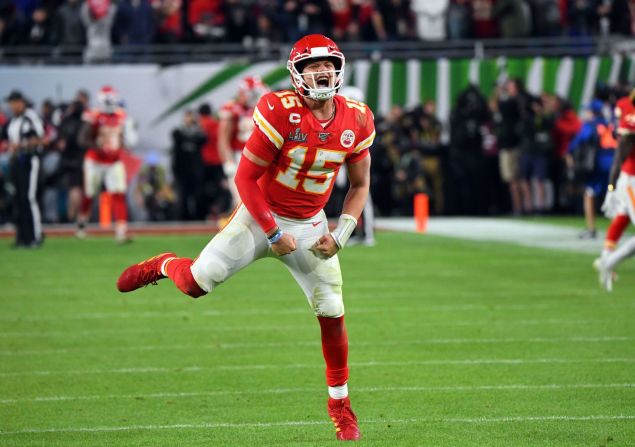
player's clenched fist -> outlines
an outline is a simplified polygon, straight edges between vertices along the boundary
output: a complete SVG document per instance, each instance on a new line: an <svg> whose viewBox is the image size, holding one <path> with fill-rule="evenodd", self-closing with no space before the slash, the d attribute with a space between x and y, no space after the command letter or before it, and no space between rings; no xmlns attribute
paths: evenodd
<svg viewBox="0 0 635 447"><path fill-rule="evenodd" d="M310 249L316 256L323 259L327 259L335 255L339 249L338 245L336 243L331 234L327 234L322 236Z"/></svg>
<svg viewBox="0 0 635 447"><path fill-rule="evenodd" d="M296 250L296 242L295 238L291 235L284 232L277 242L271 244L271 248L275 255L280 256L286 255Z"/></svg>

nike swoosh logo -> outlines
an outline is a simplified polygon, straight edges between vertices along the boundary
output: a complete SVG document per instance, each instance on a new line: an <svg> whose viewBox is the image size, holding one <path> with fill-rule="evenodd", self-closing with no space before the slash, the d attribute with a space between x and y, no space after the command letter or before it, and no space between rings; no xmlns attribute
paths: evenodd
<svg viewBox="0 0 635 447"><path fill-rule="evenodd" d="M311 223L313 227L316 227L322 223L321 221L319 222Z"/></svg>
<svg viewBox="0 0 635 447"><path fill-rule="evenodd" d="M272 110L274 110L274 106L271 105L267 99L267 104L269 109Z"/></svg>

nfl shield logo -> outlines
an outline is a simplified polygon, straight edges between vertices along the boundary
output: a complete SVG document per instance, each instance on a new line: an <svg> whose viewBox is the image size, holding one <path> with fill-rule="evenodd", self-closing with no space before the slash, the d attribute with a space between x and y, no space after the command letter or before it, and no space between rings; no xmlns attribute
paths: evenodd
<svg viewBox="0 0 635 447"><path fill-rule="evenodd" d="M340 141L342 146L346 148L348 148L352 146L355 140L355 135L353 131L348 129L344 131L343 131L341 135Z"/></svg>
<svg viewBox="0 0 635 447"><path fill-rule="evenodd" d="M328 132L319 132L318 137L321 142L325 142L330 136L330 133Z"/></svg>

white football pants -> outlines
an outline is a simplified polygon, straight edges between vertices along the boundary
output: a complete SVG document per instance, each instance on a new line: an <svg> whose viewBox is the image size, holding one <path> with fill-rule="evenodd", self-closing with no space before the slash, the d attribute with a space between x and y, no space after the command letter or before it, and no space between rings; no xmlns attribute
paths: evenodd
<svg viewBox="0 0 635 447"><path fill-rule="evenodd" d="M321 236L328 233L328 223L325 213L321 211L311 218L302 220L275 216L277 222L282 231L295 237L297 246L296 251L278 258L271 250L265 234L242 203L228 223L207 245L192 265L191 270L194 278L200 287L207 292L211 292L216 286L256 260L268 257L273 257L283 262L304 292L316 316L337 317L344 315L344 308L342 294L342 279L338 255L326 260L316 257L309 249Z"/></svg>

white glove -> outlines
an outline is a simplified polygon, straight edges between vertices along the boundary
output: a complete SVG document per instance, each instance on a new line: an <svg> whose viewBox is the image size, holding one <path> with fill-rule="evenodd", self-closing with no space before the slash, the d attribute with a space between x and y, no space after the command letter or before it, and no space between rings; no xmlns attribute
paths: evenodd
<svg viewBox="0 0 635 447"><path fill-rule="evenodd" d="M233 161L227 161L223 163L223 171L226 177L230 178L234 177L237 171L237 164Z"/></svg>
<svg viewBox="0 0 635 447"><path fill-rule="evenodd" d="M601 211L603 212L606 217L611 219L615 217L619 211L620 201L617 195L615 190L607 191L604 201L601 207Z"/></svg>

